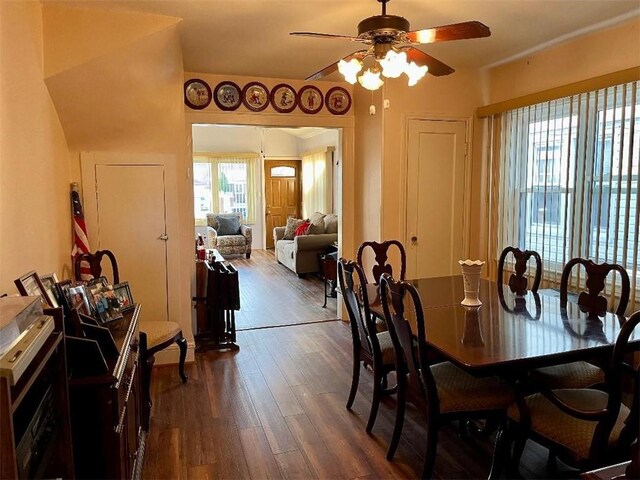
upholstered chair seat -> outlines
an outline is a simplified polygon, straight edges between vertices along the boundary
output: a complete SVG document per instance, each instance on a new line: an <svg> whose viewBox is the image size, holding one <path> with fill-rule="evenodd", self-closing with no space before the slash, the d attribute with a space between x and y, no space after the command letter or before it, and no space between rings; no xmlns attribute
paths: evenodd
<svg viewBox="0 0 640 480"><path fill-rule="evenodd" d="M395 361L393 345L390 335L388 331L384 331L376 334L379 342L380 348L382 355L382 361L384 365L393 365Z"/></svg>
<svg viewBox="0 0 640 480"><path fill-rule="evenodd" d="M151 349L167 341L172 339L181 332L181 327L176 322L168 321L140 321L140 330L146 333L147 337L147 347Z"/></svg>
<svg viewBox="0 0 640 480"><path fill-rule="evenodd" d="M535 385L544 385L547 389L570 388L583 388L603 383L605 379L603 370L593 364L583 361L577 361L571 363L542 368L538 369L533 372L533 380Z"/></svg>

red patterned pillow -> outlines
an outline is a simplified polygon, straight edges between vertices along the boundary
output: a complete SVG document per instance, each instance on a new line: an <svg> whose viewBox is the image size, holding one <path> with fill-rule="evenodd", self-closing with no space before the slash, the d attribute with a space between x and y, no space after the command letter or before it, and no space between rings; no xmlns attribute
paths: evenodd
<svg viewBox="0 0 640 480"><path fill-rule="evenodd" d="M295 236L296 237L302 235L307 235L308 231L310 227L311 223L309 220L305 220L302 224L300 224L295 231L294 237Z"/></svg>

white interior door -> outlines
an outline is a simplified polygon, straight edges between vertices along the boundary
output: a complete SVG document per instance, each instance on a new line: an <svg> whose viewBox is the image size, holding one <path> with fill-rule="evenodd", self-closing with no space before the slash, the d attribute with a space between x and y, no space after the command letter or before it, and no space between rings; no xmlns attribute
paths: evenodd
<svg viewBox="0 0 640 480"><path fill-rule="evenodd" d="M98 238L98 244L93 249L108 249L113 252L118 262L121 281L128 281L135 301L143 305L143 318L151 320L168 320L167 285L167 254L165 192L165 169L163 165L130 165L114 164L110 165L98 164L95 168Z"/></svg>
<svg viewBox="0 0 640 480"><path fill-rule="evenodd" d="M408 265L407 272L408 278L423 278L453 275L459 272L458 260L462 258L464 241L463 232L465 209L465 171L466 123L461 121L410 120L409 127L407 177L407 236L406 240Z"/></svg>

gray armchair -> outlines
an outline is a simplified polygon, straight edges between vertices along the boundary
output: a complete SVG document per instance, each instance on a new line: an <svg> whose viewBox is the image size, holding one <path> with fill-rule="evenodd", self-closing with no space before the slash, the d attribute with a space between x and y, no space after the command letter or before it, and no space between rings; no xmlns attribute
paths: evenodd
<svg viewBox="0 0 640 480"><path fill-rule="evenodd" d="M252 227L242 224L242 218L241 214L226 214L212 213L207 215L207 243L210 248L215 248L222 256L231 255L246 255L247 260L251 254L252 234ZM234 234L229 234L221 235L218 233L220 229L219 220L220 217L229 218L237 218L239 227L239 231Z"/></svg>

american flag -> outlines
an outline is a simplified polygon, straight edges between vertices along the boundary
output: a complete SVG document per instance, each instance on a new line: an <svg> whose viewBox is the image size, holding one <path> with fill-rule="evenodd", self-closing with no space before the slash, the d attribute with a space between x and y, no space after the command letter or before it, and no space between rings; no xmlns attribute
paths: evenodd
<svg viewBox="0 0 640 480"><path fill-rule="evenodd" d="M89 253L90 251L86 227L82 207L80 200L77 183L73 183L72 186L71 196L73 215L74 239L74 245L71 254L75 266L75 260L77 256L83 253ZM81 280L90 280L94 277L91 275L90 264L86 261L82 261L80 265L80 274Z"/></svg>

